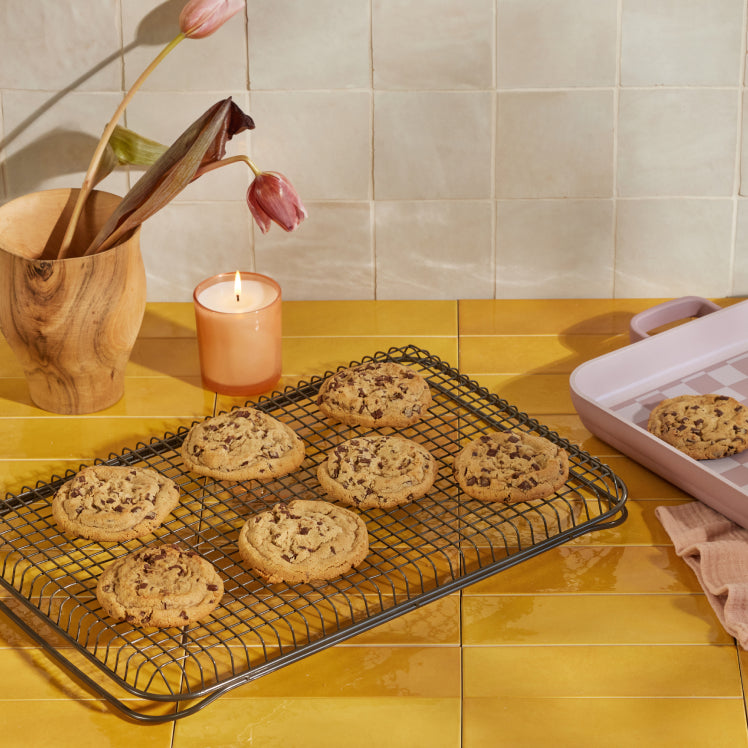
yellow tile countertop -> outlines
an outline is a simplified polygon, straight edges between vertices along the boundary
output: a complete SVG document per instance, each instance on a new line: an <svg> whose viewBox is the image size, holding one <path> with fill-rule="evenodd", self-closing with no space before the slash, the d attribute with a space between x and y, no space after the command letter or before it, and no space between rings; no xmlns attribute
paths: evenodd
<svg viewBox="0 0 748 748"><path fill-rule="evenodd" d="M584 427L570 400L569 374L580 364L628 343L628 320L657 300L584 300L516 301L473 300L467 301L384 301L284 302L283 388L394 346L419 345L612 468L628 487L628 519L618 526L586 534L234 689L188 717L151 724L129 719L59 664L22 628L0 614L0 743L4 746L120 746L194 748L253 745L265 748L382 748L481 748L535 746L748 746L743 670L748 658L721 626L693 574L678 557L654 513L656 507L691 501L689 496L596 438ZM13 493L79 467L241 403L201 388L192 304L149 304L141 333L128 365L125 398L105 411L83 416L59 416L32 406L21 371L5 341L0 341L0 490ZM8 591L0 590L1 600L26 621L31 619ZM51 629L44 634L61 652L72 646ZM169 712L169 702L152 707L154 713ZM82 662L81 670L98 679L94 668Z"/></svg>

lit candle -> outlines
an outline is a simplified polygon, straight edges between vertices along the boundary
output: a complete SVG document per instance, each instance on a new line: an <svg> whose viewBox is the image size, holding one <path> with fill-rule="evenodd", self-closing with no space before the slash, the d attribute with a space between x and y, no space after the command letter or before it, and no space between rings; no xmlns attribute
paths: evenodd
<svg viewBox="0 0 748 748"><path fill-rule="evenodd" d="M253 395L268 391L279 380L281 373L281 288L272 278L258 274L238 271L234 274L225 273L204 280L195 288L193 296L196 319L201 375L204 386L218 393L232 395Z"/></svg>

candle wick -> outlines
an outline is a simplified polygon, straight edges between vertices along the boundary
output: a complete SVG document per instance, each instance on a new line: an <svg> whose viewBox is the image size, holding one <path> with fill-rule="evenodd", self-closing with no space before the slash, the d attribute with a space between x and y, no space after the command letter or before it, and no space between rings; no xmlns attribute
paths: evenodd
<svg viewBox="0 0 748 748"><path fill-rule="evenodd" d="M236 297L236 301L239 302L240 300L240 296L237 292Z"/></svg>

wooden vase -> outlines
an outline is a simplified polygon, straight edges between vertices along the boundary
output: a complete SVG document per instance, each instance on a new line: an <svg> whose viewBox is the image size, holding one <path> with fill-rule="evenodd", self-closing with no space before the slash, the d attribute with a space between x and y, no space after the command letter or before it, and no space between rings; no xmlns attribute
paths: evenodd
<svg viewBox="0 0 748 748"><path fill-rule="evenodd" d="M43 410L66 414L88 413L104 409L121 399L124 389L124 372L144 316L146 297L146 277L139 244L139 228L114 247L101 253L83 256L85 249L122 198L96 190L89 196L68 257L58 260L57 253L79 190L55 189L28 194L0 207L0 328L23 368L32 401Z"/></svg>

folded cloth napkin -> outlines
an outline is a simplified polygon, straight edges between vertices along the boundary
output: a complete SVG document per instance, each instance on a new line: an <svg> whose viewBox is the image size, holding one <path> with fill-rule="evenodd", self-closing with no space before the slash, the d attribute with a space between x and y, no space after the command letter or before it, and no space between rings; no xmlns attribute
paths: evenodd
<svg viewBox="0 0 748 748"><path fill-rule="evenodd" d="M688 564L695 573L711 605L726 631L737 639L742 649L748 649L748 531L699 501L695 501L673 507L657 507L656 515L673 542L676 553Z"/></svg>

